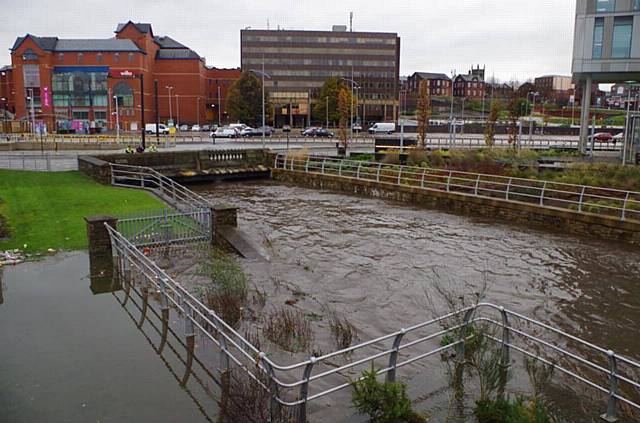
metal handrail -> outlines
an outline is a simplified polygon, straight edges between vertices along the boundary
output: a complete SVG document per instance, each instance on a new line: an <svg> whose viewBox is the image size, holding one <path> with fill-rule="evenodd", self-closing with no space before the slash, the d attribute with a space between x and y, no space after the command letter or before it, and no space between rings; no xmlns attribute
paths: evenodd
<svg viewBox="0 0 640 423"><path fill-rule="evenodd" d="M185 325L196 329L220 348L220 354L237 365L253 379L262 384L257 371L270 378L270 386L262 386L270 391L275 402L283 406L299 406L301 411L300 418L304 422L307 403L347 388L353 384L351 380L344 382L345 377L341 372L351 370L376 358L389 357L389 365L378 370L378 374L387 374L388 380L394 380L397 369L447 350L463 348L468 338L464 333L467 326L476 323L484 323L503 330L503 339L492 335L487 337L508 351L510 349L553 366L569 377L607 395L609 399L608 416L615 416L617 401L622 402L640 411L640 405L617 385L620 381L635 389L640 388L640 383L632 373L628 374L618 369L616 363L623 363L633 370L640 371L640 363L584 340L552 326L491 303L482 303L467 307L353 346L289 365L277 364L195 297L184 287L174 280L115 229L106 224L117 259L138 268L157 292L166 297L164 301L177 309L185 321ZM569 350L560 342L554 342L508 324L509 318L551 333L555 337L576 342L589 354ZM590 376L568 368L538 352L540 347L552 354L562 357L596 371L610 380L609 386L604 386ZM419 347L446 334L461 337L450 344L424 348L397 363L397 354L412 347ZM289 400L279 392L279 388L288 389L299 388L302 394L295 400ZM407 341L409 335L433 326L443 327L435 332ZM356 360L351 359L353 353L371 347L375 351ZM612 364L609 369L589 358L594 355ZM345 364L336 367L331 364L330 360L339 356L345 358ZM483 315L484 312L501 314L504 318L500 321ZM310 395L309 388L319 382L323 389ZM520 346L510 339L509 335L518 336L526 343ZM329 369L312 374L321 365L326 365ZM290 371L299 371L303 369L305 373L301 376L292 375ZM452 319L459 322L453 325L447 325ZM330 379L337 376L341 381ZM531 348L527 343L533 344L536 348ZM289 382L284 380L294 378Z"/></svg>
<svg viewBox="0 0 640 423"><path fill-rule="evenodd" d="M478 197L499 198L504 201L521 202L547 208L562 208L585 214L598 214L616 217L620 220L640 220L640 192L609 188L550 181L442 169L356 161L326 157L310 156L304 157L279 153L276 157L275 168L313 173L327 174L364 180L373 180L398 186L413 186L422 188L461 193Z"/></svg>

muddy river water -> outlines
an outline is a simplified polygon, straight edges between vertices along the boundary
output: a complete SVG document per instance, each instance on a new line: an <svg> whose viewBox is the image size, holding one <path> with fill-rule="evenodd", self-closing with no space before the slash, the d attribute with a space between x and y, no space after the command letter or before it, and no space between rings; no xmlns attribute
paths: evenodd
<svg viewBox="0 0 640 423"><path fill-rule="evenodd" d="M239 207L239 226L266 260L243 262L252 284L272 296L267 305L280 300L277 284L297 293L295 306L321 314L326 304L348 318L358 331L360 342L415 324L447 310L435 286L466 294L475 292L486 283L486 301L496 303L566 330L582 338L640 361L640 250L629 245L567 235L562 232L452 214L407 205L285 185L273 181L209 184L192 187L216 203L228 203ZM178 353L181 346L156 354L158 339L149 320L140 330L135 326L139 315L133 300L121 305L121 293L93 294L88 277L88 262L86 253L71 253L3 270L0 303L0 421L17 422L55 421L143 422L216 421L215 399L192 378L184 389L178 383L183 366ZM423 395L418 408L431 411L432 421L444 421L441 369L425 364L409 369L401 376L409 382L412 399ZM320 401L309 421L363 421L345 414L349 406L335 407L336 403ZM592 413L582 418L570 413L568 421L598 421ZM605 404L599 396L595 407L602 412ZM563 391L555 391L559 398L570 395ZM325 354L331 347L323 346Z"/></svg>

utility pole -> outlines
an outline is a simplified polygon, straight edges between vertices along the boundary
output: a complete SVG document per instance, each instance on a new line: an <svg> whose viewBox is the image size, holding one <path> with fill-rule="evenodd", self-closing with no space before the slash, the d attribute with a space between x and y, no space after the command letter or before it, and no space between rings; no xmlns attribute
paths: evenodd
<svg viewBox="0 0 640 423"><path fill-rule="evenodd" d="M265 103L265 77L270 78L272 77L264 71L265 67L264 54L262 57L262 71L254 70L249 71L261 76L262 80L262 132L262 148L264 149L266 145L265 134L266 130L265 129L266 124Z"/></svg>
<svg viewBox="0 0 640 423"><path fill-rule="evenodd" d="M35 136L35 118L34 97L33 90L34 89L30 88L28 90L29 94L30 104L31 130L32 136Z"/></svg>
<svg viewBox="0 0 640 423"><path fill-rule="evenodd" d="M200 117L199 112L199 96L196 96L197 113L197 124L199 127L199 115Z"/></svg>
<svg viewBox="0 0 640 423"><path fill-rule="evenodd" d="M326 124L325 129L328 129L329 127L329 96L327 96L325 97L326 103Z"/></svg>
<svg viewBox="0 0 640 423"><path fill-rule="evenodd" d="M450 147L452 147L454 142L454 137L455 127L453 118L454 100L454 91L455 77L456 69L452 70L451 89L451 94L450 117Z"/></svg>
<svg viewBox="0 0 640 423"><path fill-rule="evenodd" d="M220 87L219 82L217 88L218 106L218 126L221 126L221 108Z"/></svg>
<svg viewBox="0 0 640 423"><path fill-rule="evenodd" d="M177 112L176 122L178 125L178 126L180 125L179 108L179 95L177 95L175 96L176 100L176 104Z"/></svg>
<svg viewBox="0 0 640 423"><path fill-rule="evenodd" d="M156 142L159 147L160 140L159 142L159 113L158 92L158 81L156 78L154 81L154 94L155 112L155 116L156 138Z"/></svg>
<svg viewBox="0 0 640 423"><path fill-rule="evenodd" d="M174 88L171 86L165 86L165 89L166 87L168 91L168 95L169 115L169 120L173 120L172 116L171 91Z"/></svg>
<svg viewBox="0 0 640 423"><path fill-rule="evenodd" d="M308 98L307 117L308 127L312 126L311 125L311 94L309 89L308 91Z"/></svg>
<svg viewBox="0 0 640 423"><path fill-rule="evenodd" d="M119 106L118 97L114 95L113 98L115 101L115 106L116 126L116 141L119 142L120 127L119 120Z"/></svg>

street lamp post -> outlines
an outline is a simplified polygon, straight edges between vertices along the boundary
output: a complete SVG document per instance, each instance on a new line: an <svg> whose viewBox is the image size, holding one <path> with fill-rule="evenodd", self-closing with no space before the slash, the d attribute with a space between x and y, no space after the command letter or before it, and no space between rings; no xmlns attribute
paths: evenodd
<svg viewBox="0 0 640 423"><path fill-rule="evenodd" d="M341 79L351 83L351 98L350 121L351 125L350 132L350 138L352 141L353 137L353 113L354 89L356 85L359 90L360 86L353 79L347 78L341 78Z"/></svg>
<svg viewBox="0 0 640 423"><path fill-rule="evenodd" d="M171 90L174 88L171 86L165 86L165 89L166 87L168 91L168 95L169 113L169 120L173 120L172 117L172 113L171 94Z"/></svg>
<svg viewBox="0 0 640 423"><path fill-rule="evenodd" d="M30 88L28 90L29 94L30 106L31 130L32 136L35 136L35 118L34 97L33 90L34 89Z"/></svg>
<svg viewBox="0 0 640 423"><path fill-rule="evenodd" d="M533 114L535 110L535 100L536 96L540 96L538 92L529 92L527 95L527 101L529 97L530 94L532 97L532 105L530 113L529 126L529 141L531 145L533 142Z"/></svg>
<svg viewBox="0 0 640 423"><path fill-rule="evenodd" d="M325 128L328 129L329 125L329 96L327 96L325 97L326 105L326 124Z"/></svg>
<svg viewBox="0 0 640 423"><path fill-rule="evenodd" d="M456 69L452 70L451 89L451 94L450 117L450 137L449 135L450 143L450 147L452 147L454 142L455 132L455 127L453 118L454 104L454 93L455 77Z"/></svg>
<svg viewBox="0 0 640 423"><path fill-rule="evenodd" d="M249 71L261 76L262 80L262 131L261 129L262 135L262 148L265 149L265 134L266 130L265 128L266 124L265 105L265 86L264 81L265 77L270 79L272 77L268 74L264 72L264 57L263 55L262 71L256 70L251 70Z"/></svg>
<svg viewBox="0 0 640 423"><path fill-rule="evenodd" d="M115 106L116 126L116 140L119 141L120 128L119 127L119 107L118 100L117 96L114 95L113 98L115 101Z"/></svg>
<svg viewBox="0 0 640 423"><path fill-rule="evenodd" d="M217 87L218 111L218 126L221 126L221 104L220 91L220 87L219 83Z"/></svg>

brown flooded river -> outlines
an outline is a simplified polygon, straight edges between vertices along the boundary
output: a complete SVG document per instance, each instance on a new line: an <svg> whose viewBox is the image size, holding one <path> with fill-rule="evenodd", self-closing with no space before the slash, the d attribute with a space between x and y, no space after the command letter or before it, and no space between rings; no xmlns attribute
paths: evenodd
<svg viewBox="0 0 640 423"><path fill-rule="evenodd" d="M270 275L251 273L257 285L265 285L274 274L293 283L310 297L339 309L360 330L360 340L364 341L430 319L434 314L426 295L438 299L432 287L436 284L452 287L459 292L474 292L486 279L488 287L485 300L552 324L584 339L640 361L640 251L630 245L574 236L557 231L510 224L501 221L463 216L390 202L284 185L273 181L261 181L193 187L214 202L228 203L239 207L239 225L270 260Z"/></svg>

